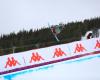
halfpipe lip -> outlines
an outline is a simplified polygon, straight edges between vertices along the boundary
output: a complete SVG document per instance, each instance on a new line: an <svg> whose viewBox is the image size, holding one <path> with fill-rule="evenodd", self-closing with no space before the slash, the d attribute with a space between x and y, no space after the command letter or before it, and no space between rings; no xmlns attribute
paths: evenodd
<svg viewBox="0 0 100 80"><path fill-rule="evenodd" d="M51 64L60 62L65 61L66 61L79 58L82 57L91 55L100 54L100 51L94 51L94 52L82 54L69 57L61 59L50 61L38 64L36 64L28 66L18 68L6 71L0 72L0 75L11 73L24 70L28 69L42 66Z"/></svg>

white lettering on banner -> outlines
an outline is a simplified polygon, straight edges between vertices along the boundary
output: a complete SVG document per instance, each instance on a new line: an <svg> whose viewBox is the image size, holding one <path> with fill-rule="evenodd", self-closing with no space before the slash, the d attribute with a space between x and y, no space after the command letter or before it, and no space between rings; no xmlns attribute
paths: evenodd
<svg viewBox="0 0 100 80"><path fill-rule="evenodd" d="M87 51L87 46L88 44L88 48L90 43L91 45L93 41L94 42L92 46L94 47L90 47L90 48L94 48L89 50L94 50L94 51L99 49L100 51L100 39L98 38L96 38L94 39L87 40L83 42L84 41L73 42L69 44L72 44L71 46L68 46L68 44L63 44L58 46L54 46L48 47L48 51L49 50L52 52L47 51L49 52L45 55L44 53L46 52L47 48L42 48L46 50L42 51L42 49L33 50L27 51L30 53L24 52L24 54L19 54L21 53L17 54L18 53L14 54L11 54L6 56L2 56L0 57L0 61L4 61L1 63L0 64L0 72L6 71L22 67L29 66L33 64L34 66L36 63L40 63L38 64L45 62L47 62L60 59L70 57L74 55L71 55L71 52L74 47L73 53L75 53L73 54L79 53L78 55L82 54L80 53L82 52L89 51L88 49ZM70 54L70 56L66 56L69 54ZM27 56L30 58L25 57ZM23 59L18 59L21 58ZM84 43L85 42L87 43Z"/></svg>

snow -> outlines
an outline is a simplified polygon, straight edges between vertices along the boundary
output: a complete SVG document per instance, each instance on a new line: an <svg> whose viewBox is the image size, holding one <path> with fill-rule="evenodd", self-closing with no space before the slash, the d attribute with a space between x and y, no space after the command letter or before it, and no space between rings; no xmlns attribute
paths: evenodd
<svg viewBox="0 0 100 80"><path fill-rule="evenodd" d="M2 75L0 79L1 80L100 80L100 54L95 54L97 55L93 55L84 57L77 59L66 61L58 63L52 64L45 66L35 68L22 71L14 73L6 74L8 75Z"/></svg>
<svg viewBox="0 0 100 80"><path fill-rule="evenodd" d="M85 35L81 37L81 40L86 40L88 35L90 34L88 33L94 33L91 31L87 31ZM98 29L99 36L100 38L100 29ZM91 36L91 38L92 38L92 37Z"/></svg>

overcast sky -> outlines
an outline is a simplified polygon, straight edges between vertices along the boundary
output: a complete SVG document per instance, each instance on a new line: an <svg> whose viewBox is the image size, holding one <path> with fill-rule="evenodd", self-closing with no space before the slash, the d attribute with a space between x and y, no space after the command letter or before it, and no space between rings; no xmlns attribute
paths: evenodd
<svg viewBox="0 0 100 80"><path fill-rule="evenodd" d="M61 22L66 23L77 20L77 21L85 19L93 18L99 16L100 16L100 0L0 0L0 34L7 34L11 32L18 32L19 30L23 30L23 29L27 30L32 29L36 29L44 26L48 27L48 23L52 25L55 24L57 24Z"/></svg>

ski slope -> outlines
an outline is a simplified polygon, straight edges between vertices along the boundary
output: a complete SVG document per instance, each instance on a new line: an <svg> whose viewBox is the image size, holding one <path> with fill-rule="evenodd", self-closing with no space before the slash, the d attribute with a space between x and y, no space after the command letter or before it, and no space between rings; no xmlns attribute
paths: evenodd
<svg viewBox="0 0 100 80"><path fill-rule="evenodd" d="M25 51L26 52L21 52L16 54L12 54L3 56L0 56L0 80L100 80L100 38L93 38L95 39L91 39L82 41L78 41L67 44L64 44L52 46L50 47L33 50Z"/></svg>
<svg viewBox="0 0 100 80"><path fill-rule="evenodd" d="M93 55L80 58L68 61L61 62L59 63L51 64L46 66L42 66L37 68L30 69L18 72L12 73L5 75L1 76L0 80L100 80L100 54L95 54L97 55Z"/></svg>

